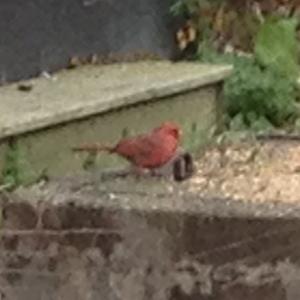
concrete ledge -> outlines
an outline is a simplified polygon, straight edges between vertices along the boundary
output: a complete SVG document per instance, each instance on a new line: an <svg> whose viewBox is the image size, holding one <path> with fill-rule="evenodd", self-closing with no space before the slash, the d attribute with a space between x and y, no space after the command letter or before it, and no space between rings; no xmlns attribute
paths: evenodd
<svg viewBox="0 0 300 300"><path fill-rule="evenodd" d="M100 155L95 159L85 154L74 154L69 150L75 145L85 142L99 142L114 143L122 137L144 132L166 120L172 120L179 123L184 133L183 146L190 151L196 151L209 141L220 124L222 109L221 93L223 81L231 72L231 66L216 66L187 63L159 62L130 63L105 66L90 66L58 73L51 79L40 78L30 81L34 89L27 92L18 90L18 85L14 84L1 88L0 110L2 114L0 122L0 176L5 184L12 173L15 182L27 184L43 176L51 176L69 174L85 169L87 165L97 168L110 167L126 163L116 156Z"/></svg>
<svg viewBox="0 0 300 300"><path fill-rule="evenodd" d="M300 228L299 215L299 205L282 205L278 203L254 204L227 199L205 199L185 191L184 186L174 186L167 182L140 182L134 184L130 181L103 182L86 177L74 177L50 182L44 186L35 186L1 199L3 216L0 244L0 291L8 300L31 299L86 299L87 295L92 299L116 299L121 295L123 300L140 299L147 300L154 299L171 300L192 299L241 300L272 299L276 300L299 299L299 247L298 236Z"/></svg>
<svg viewBox="0 0 300 300"><path fill-rule="evenodd" d="M55 75L54 80L50 80L41 78L32 80L33 90L28 93L17 91L18 84L14 84L1 88L1 96L0 109L1 113L0 126L0 139L9 136L20 134L97 114L106 112L113 109L118 109L128 105L136 104L153 99L165 97L203 87L208 84L213 85L225 79L232 71L231 66L217 66L188 63L154 62L136 63L112 65L99 67L85 67L72 71L63 71Z"/></svg>

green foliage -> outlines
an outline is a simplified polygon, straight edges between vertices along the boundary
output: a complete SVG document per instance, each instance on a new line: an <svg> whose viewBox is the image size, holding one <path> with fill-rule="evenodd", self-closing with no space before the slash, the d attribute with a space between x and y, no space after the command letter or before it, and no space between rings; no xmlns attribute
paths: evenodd
<svg viewBox="0 0 300 300"><path fill-rule="evenodd" d="M296 125L300 128L299 111L296 107L297 88L296 79L299 75L298 52L298 44L296 35L297 19L275 16L271 10L262 23L258 21L256 14L243 14L241 8L240 13L229 3L222 0L209 1L205 0L177 0L173 7L173 13L182 14L187 13L193 20L200 32L199 37L197 58L200 62L222 64L226 63L234 66L233 76L226 80L224 87L224 94L228 125L233 130L251 130L255 131L268 130L274 126ZM226 37L229 37L228 44L235 46L234 42L239 41L237 49L255 50L252 56L241 56L231 53L220 53L216 51L217 46L212 24L222 24L215 27ZM218 12L213 14L208 13L208 17L214 20L204 20L207 15L203 11ZM243 36L240 32L240 28L247 32ZM222 7L227 7L221 15ZM238 2L235 2L238 8Z"/></svg>
<svg viewBox="0 0 300 300"><path fill-rule="evenodd" d="M6 154L5 162L4 167L2 172L3 180L4 185L6 185L12 188L13 187L17 186L21 181L21 175L19 169L18 163L19 159L19 151L18 147L16 143L12 142L9 149Z"/></svg>
<svg viewBox="0 0 300 300"><path fill-rule="evenodd" d="M3 181L0 185L6 189L12 189L18 186L30 184L37 181L41 179L47 179L47 173L46 175L47 170L43 170L38 174L31 170L30 166L26 161L22 148L18 142L13 139L8 143L8 148L6 152L2 174Z"/></svg>
<svg viewBox="0 0 300 300"><path fill-rule="evenodd" d="M198 7L198 0L181 1L181 0L178 1L176 0L173 4L170 9L170 12L175 16L184 15L188 13L189 14L191 13L189 12L196 10Z"/></svg>
<svg viewBox="0 0 300 300"><path fill-rule="evenodd" d="M225 99L229 115L233 117L237 114L241 113L246 124L250 126L258 120L262 118L276 126L281 125L288 121L295 111L294 102L296 96L294 84L286 77L285 77L271 69L262 69L255 63L248 62L241 64L236 64L235 74L225 83Z"/></svg>
<svg viewBox="0 0 300 300"><path fill-rule="evenodd" d="M199 12L200 9L204 9L209 8L213 5L211 4L218 4L225 1L223 0L175 0L170 10L173 15L182 15L186 14L190 15Z"/></svg>
<svg viewBox="0 0 300 300"><path fill-rule="evenodd" d="M175 16L179 16L178 15L187 17L192 20L193 20L193 24L201 34L202 38L206 40L212 40L215 38L215 34L212 29L212 25L213 21L212 15L214 15L213 11L217 9L217 7L225 0L176 0L170 9L171 14Z"/></svg>
<svg viewBox="0 0 300 300"><path fill-rule="evenodd" d="M296 30L297 22L294 18L286 19L269 18L261 27L255 39L255 55L260 64L263 66L272 68L283 75L293 78L299 75L298 56L298 48L296 36Z"/></svg>
<svg viewBox="0 0 300 300"><path fill-rule="evenodd" d="M199 60L203 62L216 63L229 63L234 65L234 74L224 83L224 96L226 110L229 117L229 124L232 129L244 129L249 128L256 131L266 130L273 126L283 125L296 118L295 100L296 96L296 87L293 81L272 68L262 68L253 57L239 57L232 54L227 54L221 55L209 48L202 47L198 56Z"/></svg>

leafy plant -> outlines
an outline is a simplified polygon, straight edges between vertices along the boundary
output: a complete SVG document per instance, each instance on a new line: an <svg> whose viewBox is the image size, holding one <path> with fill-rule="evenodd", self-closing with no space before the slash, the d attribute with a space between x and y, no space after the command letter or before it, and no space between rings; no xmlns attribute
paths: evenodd
<svg viewBox="0 0 300 300"><path fill-rule="evenodd" d="M171 7L171 13L174 15L182 15L186 14L190 15L198 13L200 9L204 10L209 9L215 4L218 4L225 1L223 0L210 0L212 1L206 0L176 0Z"/></svg>
<svg viewBox="0 0 300 300"><path fill-rule="evenodd" d="M255 40L255 56L261 65L275 69L275 71L281 73L281 74L295 79L299 75L298 54L298 48L296 36L296 31L297 21L293 18L287 19L269 18L261 27Z"/></svg>
<svg viewBox="0 0 300 300"><path fill-rule="evenodd" d="M9 187L11 188L17 186L21 181L21 177L18 163L19 159L19 150L17 144L18 143L11 142L8 150L6 154L5 162L4 167L2 172L3 180L4 185Z"/></svg>
<svg viewBox="0 0 300 300"><path fill-rule="evenodd" d="M298 43L296 35L297 20L292 17L284 17L272 10L271 5L261 16L260 3L256 2L258 10L251 10L253 2L249 1L244 2L217 0L213 1L197 0L177 0L173 7L173 12L188 14L196 25L199 33L198 38L198 48L197 59L201 62L222 64L226 63L234 65L234 71L231 77L224 83L224 97L228 123L229 127L237 130L242 129L246 130L250 129L255 131L268 130L273 126L280 126L294 124L299 117L296 105L297 90L296 79L299 74L298 53ZM219 39L232 48L231 53L225 53L226 46L220 47ZM245 56L239 55L240 50L254 52Z"/></svg>
<svg viewBox="0 0 300 300"><path fill-rule="evenodd" d="M248 62L241 64L236 64L235 74L230 78L229 78L225 85L225 99L228 112L232 117L239 113L243 116L245 123L250 126L255 121L263 117L272 124L276 126L281 125L288 121L293 116L295 109L294 105L296 94L295 86L292 81L271 69L262 69L255 63Z"/></svg>
<svg viewBox="0 0 300 300"><path fill-rule="evenodd" d="M230 78L224 82L224 98L226 110L229 117L229 121L230 127L237 129L250 128L254 130L261 130L271 128L269 127L283 125L288 122L293 121L296 117L295 101L296 95L296 86L294 82L291 78L284 76L277 70L270 68L262 68L254 57L240 57L233 54L220 54L213 50L203 46L199 51L198 58L201 62L218 63L229 63L234 65L234 72Z"/></svg>

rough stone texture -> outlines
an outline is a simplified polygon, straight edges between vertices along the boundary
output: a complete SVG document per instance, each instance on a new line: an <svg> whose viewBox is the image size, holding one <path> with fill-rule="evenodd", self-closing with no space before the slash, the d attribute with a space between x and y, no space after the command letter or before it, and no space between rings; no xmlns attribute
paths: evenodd
<svg viewBox="0 0 300 300"><path fill-rule="evenodd" d="M123 108L127 105L134 104L140 104L147 101L163 97L169 97L177 93L184 93L208 85L213 85L225 79L231 72L232 68L228 66L203 65L192 63L146 62L120 64L105 66L89 66L70 71L63 71L55 75L55 81L41 78L33 80L33 90L27 93L19 91L16 84L9 85L1 88L1 98L0 107L2 115L0 122L0 138L25 133L32 130L36 130L89 116L106 112L110 110Z"/></svg>
<svg viewBox="0 0 300 300"><path fill-rule="evenodd" d="M114 187L104 191L100 181L95 184L89 181L68 180L64 179L41 186L21 190L1 200L4 218L1 231L0 250L0 294L6 300L31 299L96 299L126 299L156 300L211 299L250 300L260 299L293 300L299 299L299 251L300 245L298 237L300 228L299 215L299 206L294 209L298 216L291 217L282 206L272 206L266 214L262 206L252 204L252 208L262 214L257 218L243 202L244 218L236 201L225 200L203 199L188 193L182 188L177 189L168 182L149 182L149 189L142 189L144 183L120 182L110 182ZM16 207L23 209L25 204L24 215L20 216ZM184 193L181 197L176 193L180 190ZM28 218L39 221L28 223ZM174 207L174 201L182 204ZM208 207L214 205L214 212ZM142 204L142 208L138 204L138 199ZM274 217L283 214L282 218ZM173 186L173 193L169 187Z"/></svg>
<svg viewBox="0 0 300 300"><path fill-rule="evenodd" d="M95 53L100 55L115 54L132 54L143 51L155 54L165 58L171 58L176 55L175 32L180 24L178 20L174 19L169 11L172 0L122 0L56 0L52 1L30 0L26 1L12 0L7 0L0 3L0 80L3 82L36 76L43 71L54 71L66 66L70 57L76 55L86 56Z"/></svg>

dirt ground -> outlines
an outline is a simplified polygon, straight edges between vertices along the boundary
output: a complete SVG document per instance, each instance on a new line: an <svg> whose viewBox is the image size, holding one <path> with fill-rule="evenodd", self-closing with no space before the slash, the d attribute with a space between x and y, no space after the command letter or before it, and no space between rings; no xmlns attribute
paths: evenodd
<svg viewBox="0 0 300 300"><path fill-rule="evenodd" d="M211 197L229 197L234 199L258 202L264 202L269 200L293 203L300 202L300 141L287 141L241 142L219 146L209 147L196 163L196 173L187 184L190 191L202 193L200 195Z"/></svg>

